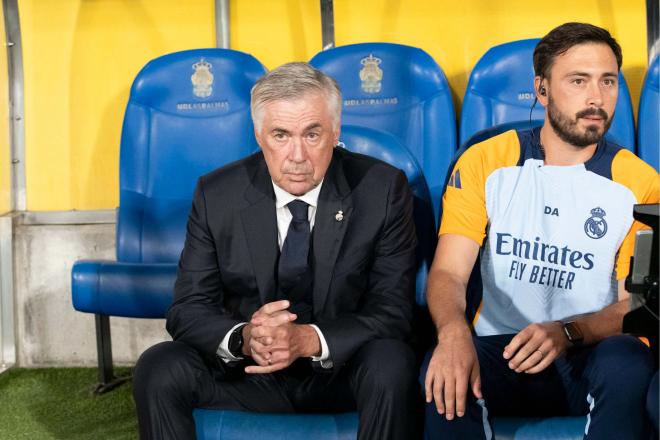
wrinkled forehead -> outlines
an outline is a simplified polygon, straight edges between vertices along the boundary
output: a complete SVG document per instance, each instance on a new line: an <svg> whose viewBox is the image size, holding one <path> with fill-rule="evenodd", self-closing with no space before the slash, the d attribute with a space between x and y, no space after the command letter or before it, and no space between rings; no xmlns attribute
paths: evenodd
<svg viewBox="0 0 660 440"><path fill-rule="evenodd" d="M259 125L264 120L269 120L278 119L282 117L292 117L296 118L304 115L312 117L323 123L327 122L331 124L336 128L339 123L340 111L337 107L336 100L326 92L321 90L315 90L304 93L300 96L281 99L276 99L265 101L255 108Z"/></svg>
<svg viewBox="0 0 660 440"><path fill-rule="evenodd" d="M313 103L317 104L323 102L329 105L331 100L331 99L328 93L322 90L313 89L297 94L293 94L286 97L281 97L266 99L260 102L256 102L255 105L259 108L264 108L262 109L278 107L281 103L283 105L301 103Z"/></svg>
<svg viewBox="0 0 660 440"><path fill-rule="evenodd" d="M277 129L288 131L305 131L315 127L328 128L334 130L336 129L336 115L332 113L327 101L324 96L318 94L314 94L295 99L283 99L275 100L265 103L262 108L257 112L260 119L257 130L261 131L266 130L271 131Z"/></svg>

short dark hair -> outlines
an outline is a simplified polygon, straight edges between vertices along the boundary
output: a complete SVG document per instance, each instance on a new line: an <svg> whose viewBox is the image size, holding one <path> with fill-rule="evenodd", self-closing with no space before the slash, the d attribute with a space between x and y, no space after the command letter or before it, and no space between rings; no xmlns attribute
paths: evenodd
<svg viewBox="0 0 660 440"><path fill-rule="evenodd" d="M611 48L616 58L619 71L622 64L622 52L620 46L607 30L590 24L572 22L563 24L555 28L542 38L535 48L533 56L534 71L536 76L548 77L553 64L556 57L564 53L574 46L585 43L601 43L606 44Z"/></svg>

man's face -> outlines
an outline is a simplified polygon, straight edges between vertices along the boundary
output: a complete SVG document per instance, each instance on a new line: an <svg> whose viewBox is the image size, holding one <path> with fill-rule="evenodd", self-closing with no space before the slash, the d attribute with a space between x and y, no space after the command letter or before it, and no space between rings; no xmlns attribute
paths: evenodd
<svg viewBox="0 0 660 440"><path fill-rule="evenodd" d="M305 194L319 184L323 178L331 160L333 149L337 142L339 134L339 123L335 124L329 110L328 99L323 93L308 93L299 99L268 102L260 110L263 114L260 130L255 130L256 139L262 150L272 180L281 188L294 195Z"/></svg>
<svg viewBox="0 0 660 440"><path fill-rule="evenodd" d="M548 78L544 81L548 95L539 101L546 106L549 123L557 135L565 142L578 147L585 147L597 143L604 135L611 125L618 94L618 67L614 53L605 43L585 43L572 47L563 54L556 57Z"/></svg>

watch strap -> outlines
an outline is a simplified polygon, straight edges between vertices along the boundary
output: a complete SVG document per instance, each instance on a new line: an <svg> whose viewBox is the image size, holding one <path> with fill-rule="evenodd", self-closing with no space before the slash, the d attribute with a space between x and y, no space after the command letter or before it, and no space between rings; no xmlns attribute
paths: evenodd
<svg viewBox="0 0 660 440"><path fill-rule="evenodd" d="M582 346L584 338L581 330L577 322L573 321L566 322L562 322L563 330L567 338L572 344L574 347L578 347Z"/></svg>
<svg viewBox="0 0 660 440"><path fill-rule="evenodd" d="M242 357L242 350L244 342L242 332L243 328L248 324L244 324L235 328L230 336L228 347L229 351L233 356L237 358Z"/></svg>

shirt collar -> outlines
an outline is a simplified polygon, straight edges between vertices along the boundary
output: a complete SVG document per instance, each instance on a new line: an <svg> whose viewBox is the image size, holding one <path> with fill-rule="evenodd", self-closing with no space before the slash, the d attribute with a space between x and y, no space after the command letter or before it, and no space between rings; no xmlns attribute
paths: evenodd
<svg viewBox="0 0 660 440"><path fill-rule="evenodd" d="M297 199L301 200L305 202L310 206L317 207L318 199L323 182L323 180L314 188L305 194L300 196L296 196L289 193L280 187L271 180L273 186L276 199L276 209L282 208L292 201Z"/></svg>

